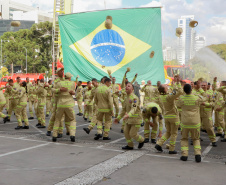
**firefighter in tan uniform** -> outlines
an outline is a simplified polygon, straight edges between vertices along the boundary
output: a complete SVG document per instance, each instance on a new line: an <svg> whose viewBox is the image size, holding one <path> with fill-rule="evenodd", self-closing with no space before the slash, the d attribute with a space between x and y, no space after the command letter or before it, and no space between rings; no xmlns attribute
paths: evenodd
<svg viewBox="0 0 226 185"><path fill-rule="evenodd" d="M78 81L78 78L76 78L76 83L77 87L76 94L76 98L78 106L79 111L80 112L76 115L81 116L83 115L82 111L83 113L82 108L83 96L83 92L82 81Z"/></svg>
<svg viewBox="0 0 226 185"><path fill-rule="evenodd" d="M124 119L126 123L125 124L124 133L127 143L127 145L123 147L122 148L122 149L127 150L132 150L134 146L132 139L136 140L139 144L138 143L138 148L140 149L143 147L144 143L144 139L140 134L139 136L138 132L141 126L142 117L140 107L140 103L138 98L133 92L133 87L131 83L127 83L126 88L127 98L126 96L125 102L122 108L122 110L119 116L113 121L117 124L120 120L120 119Z"/></svg>
<svg viewBox="0 0 226 185"><path fill-rule="evenodd" d="M193 142L195 157L196 162L201 162L201 156L200 135L200 125L201 127L200 120L200 114L199 109L200 111L200 105L205 101L205 97L199 96L192 94L192 89L190 84L186 84L183 89L186 94L186 95L181 96L177 104L179 106L178 107L182 109L181 114L181 126L182 130L181 135L182 133L181 143L181 147L182 155L180 159L183 161L187 161L189 148L188 147L188 143L189 133Z"/></svg>
<svg viewBox="0 0 226 185"><path fill-rule="evenodd" d="M110 88L111 82L110 78L106 78L105 81L105 85L99 86L96 90L94 100L97 106L97 112L98 110L97 117L97 134L94 139L97 140L102 137L102 123L104 118L105 118L103 140L110 140L109 135L110 128L112 123L113 109L113 97Z"/></svg>
<svg viewBox="0 0 226 185"><path fill-rule="evenodd" d="M37 115L39 123L41 123L36 127L39 128L46 128L45 118L44 107L46 103L47 90L45 88L44 79L41 79L37 89L36 94L38 98L37 111Z"/></svg>
<svg viewBox="0 0 226 185"><path fill-rule="evenodd" d="M97 79L93 78L92 81L93 89L92 87L91 93L89 97L89 99L87 103L87 104L91 104L93 101L93 114L91 122L89 126L87 127L89 128L83 128L83 129L88 135L90 132L94 127L97 123L97 106L95 102L93 100L95 96L96 91L99 85L97 81Z"/></svg>
<svg viewBox="0 0 226 185"><path fill-rule="evenodd" d="M21 129L29 129L29 124L27 115L26 111L27 103L27 97L25 87L26 87L26 83L25 81L21 83L20 82L20 87L18 88L17 89L15 93L14 99L16 99L18 103L17 104L15 112L18 123L18 126L14 129L18 130ZM22 118L23 118L25 126L22 125Z"/></svg>
<svg viewBox="0 0 226 185"><path fill-rule="evenodd" d="M85 120L87 120L87 119L91 122L93 114L93 101L89 102L89 99L91 95L92 89L91 82L89 82L91 81L87 82L87 85L86 90L84 96L84 108L86 109L85 113L84 117L85 115Z"/></svg>
<svg viewBox="0 0 226 185"><path fill-rule="evenodd" d="M49 123L46 135L49 136L51 136L51 132L53 129L54 124L56 116L57 105L58 99L58 95L59 89L56 89L57 84L61 81L62 81L66 80L63 78L64 72L64 68L58 68L56 71L56 73L58 77L54 81L54 85L52 89L53 96L52 97L52 102L53 106L50 121L49 119ZM61 138L63 133L63 124L64 116L62 116L62 120L58 131L59 135L58 133L58 138ZM67 135L71 134L69 132L69 125L66 124L67 134Z"/></svg>
<svg viewBox="0 0 226 185"><path fill-rule="evenodd" d="M226 122L225 124L226 120L226 81L222 81L221 83L221 87L220 88L216 88L217 76L216 78L215 76L213 85L216 90L217 91L221 93L222 93L223 101L221 100L219 100L219 107L216 108L219 108L215 111L219 111L219 115L221 115L220 119L222 120L222 114L224 117L224 124L225 125L221 124L223 128L224 132L224 139L221 140L221 142L226 142ZM224 115L223 113L224 111Z"/></svg>
<svg viewBox="0 0 226 185"><path fill-rule="evenodd" d="M119 109L119 102L118 95L115 93L119 91L119 85L114 82L116 82L116 78L114 76L112 79L111 90L112 88L113 98L113 104L115 108L115 113L113 117L118 117Z"/></svg>
<svg viewBox="0 0 226 185"><path fill-rule="evenodd" d="M207 82L203 81L202 84L202 88L205 93L206 101L206 102L201 105L200 111L201 119L201 123L202 129L206 131L208 135L211 142L212 142L212 146L216 147L216 136L214 132L213 126L212 115L212 109L214 105L213 99L214 98L206 93L207 89Z"/></svg>
<svg viewBox="0 0 226 185"><path fill-rule="evenodd" d="M10 91L6 88L5 89L4 96L6 100L6 103L5 108L7 112L9 108L9 103ZM6 85L7 88L9 81L9 79L8 82Z"/></svg>
<svg viewBox="0 0 226 185"><path fill-rule="evenodd" d="M48 83L48 87L45 87L46 91L47 89L46 105L46 117L49 117L50 112L52 109L51 98L52 100L52 80L49 80Z"/></svg>
<svg viewBox="0 0 226 185"><path fill-rule="evenodd" d="M37 106L36 99L37 101L36 92L36 88L35 81L33 81L32 84L27 87L28 91L28 97L29 105L29 109L30 117L27 119L31 120L29 119L34 119L34 115L33 108L34 106L35 114L37 114Z"/></svg>
<svg viewBox="0 0 226 185"><path fill-rule="evenodd" d="M144 100L144 104L143 102L144 106L148 103L152 101L151 98L153 98L155 95L156 88L151 85L151 81L149 80L145 86L141 89L142 90L140 91L145 93Z"/></svg>
<svg viewBox="0 0 226 185"><path fill-rule="evenodd" d="M61 124L62 116L65 115L65 125L67 122L70 126L70 138L72 142L75 142L76 123L75 116L74 107L75 105L74 100L72 96L73 95L75 94L74 87L75 89L75 82L71 81L71 77L74 76L70 73L68 71L65 75L65 80L58 83L57 84L55 88L57 89L58 98L57 99L57 104L56 117L53 129L52 141L56 143L59 128Z"/></svg>
<svg viewBox="0 0 226 185"><path fill-rule="evenodd" d="M121 91L119 93L119 99L122 105L123 108L125 101L125 100L127 96L125 88L121 89ZM124 132L125 121L123 120L121 128L121 133L125 133ZM126 85L128 83L127 81Z"/></svg>
<svg viewBox="0 0 226 185"><path fill-rule="evenodd" d="M8 119L8 115L7 117L6 115L2 113L3 109L6 104L6 99L4 95L2 90L6 88L7 89L6 87L1 87L0 90L0 117L3 118L4 123L6 123Z"/></svg>
<svg viewBox="0 0 226 185"><path fill-rule="evenodd" d="M168 94L168 89L167 85L160 85L160 87L158 89L160 93L160 98L159 98L162 103L164 107L164 117L165 121L166 133L158 140L156 145L155 146L156 149L161 152L164 150L162 150L162 146L170 137L169 154L177 154L177 151L175 151L175 147L178 130L179 124L180 123L179 118L178 110L177 109L175 100L183 93L180 82L180 78L178 76L177 78L177 82L174 86L172 93Z"/></svg>
<svg viewBox="0 0 226 185"><path fill-rule="evenodd" d="M150 130L150 126L153 128L151 129L157 132L158 123L158 120L163 120L162 111L160 107L157 103L152 102L145 104L143 111L143 119L145 123L144 128L145 129L144 136L145 139L144 142L147 143L149 142ZM154 138L152 133L151 142L155 144L156 142L156 134L155 134ZM150 122L151 117L153 122Z"/></svg>
<svg viewBox="0 0 226 185"><path fill-rule="evenodd" d="M10 121L11 115L13 110L15 112L16 107L18 103L18 99L13 98L16 96L17 92L17 91L20 87L20 81L21 81L20 77L17 77L17 82L13 83L13 79L9 84L12 88L9 89L11 90L9 104L8 116L8 120L6 121Z"/></svg>

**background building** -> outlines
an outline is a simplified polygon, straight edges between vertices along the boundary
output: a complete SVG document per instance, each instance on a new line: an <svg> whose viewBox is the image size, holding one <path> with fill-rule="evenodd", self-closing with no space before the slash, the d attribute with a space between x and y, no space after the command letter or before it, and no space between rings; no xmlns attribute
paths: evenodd
<svg viewBox="0 0 226 185"><path fill-rule="evenodd" d="M182 28L183 30L183 32L179 38L178 36L177 46L178 44L177 57L178 61L182 64L184 64L186 65L190 59L194 56L195 35L196 34L194 30L190 27L189 26L190 21L193 20L194 20L194 15L189 15L187 16L181 16L180 20L179 18L178 21L178 27Z"/></svg>
<svg viewBox="0 0 226 185"><path fill-rule="evenodd" d="M171 61L177 58L176 50L171 47L165 47L167 48L163 49L163 60L166 61Z"/></svg>
<svg viewBox="0 0 226 185"><path fill-rule="evenodd" d="M195 50L196 52L205 47L206 45L206 41L205 37L197 35L195 38Z"/></svg>

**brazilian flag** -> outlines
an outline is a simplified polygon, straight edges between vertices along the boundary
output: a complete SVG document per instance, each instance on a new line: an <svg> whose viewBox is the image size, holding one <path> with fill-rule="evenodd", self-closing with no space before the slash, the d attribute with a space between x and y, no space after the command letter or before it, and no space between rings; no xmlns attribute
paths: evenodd
<svg viewBox="0 0 226 185"><path fill-rule="evenodd" d="M88 81L96 77L99 81L103 76L107 76L110 69L113 77L116 77L116 82L119 83L122 81L124 74L128 66L132 69L127 75L128 79L131 80L137 72L138 75L137 80L139 84L143 80L151 80L153 84L156 84L158 80L165 84L162 50L161 21L161 8L133 8L131 9L125 9L107 10L63 15L59 16L59 21L60 31L63 53L63 57L65 72L69 72L74 75L73 80L78 75L80 76L79 80L84 81ZM110 15L111 27L107 27L105 23L107 18L108 24Z"/></svg>

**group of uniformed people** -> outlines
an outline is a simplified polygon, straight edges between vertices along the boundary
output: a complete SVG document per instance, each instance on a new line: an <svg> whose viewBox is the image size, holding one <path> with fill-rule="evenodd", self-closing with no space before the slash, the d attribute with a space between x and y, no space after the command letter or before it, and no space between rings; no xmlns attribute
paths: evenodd
<svg viewBox="0 0 226 185"><path fill-rule="evenodd" d="M128 68L123 78L121 87L116 83L116 79L109 72L109 77L103 77L100 82L95 78L88 82L86 88L82 88L82 82L76 77L76 87L74 81L71 81L72 74L68 72L64 74L64 68L59 68L56 72L57 76L53 84L50 79L47 84L42 80L30 82L28 77L23 83L17 76L17 82L13 83L13 80L9 80L7 85L0 90L0 114L5 123L10 120L11 115L14 110L19 125L14 129L29 129L29 124L28 120L34 118L34 111L38 120L37 128L46 128L45 116L47 117L51 114L46 135L51 136L53 143L63 136L64 122L66 129L66 135L70 135L71 142L75 142L76 124L73 95L76 95L77 102L79 111L78 116L83 116L84 120L88 120L90 123L88 127L83 129L88 135L96 125L97 131L94 138L96 141L103 137L103 140L110 140L109 134L113 122L117 124L122 120L121 132L124 133L127 143L122 149L131 151L134 147L133 139L138 142L138 149L142 148L144 144L150 142L154 144L157 151L162 152L163 145L169 138L169 144L165 145L169 150L169 154L177 154L175 148L178 130L181 130L181 149L182 153L181 160L186 161L188 156L189 137L194 148L196 162L201 162L200 130L207 133L213 147L217 147L216 140L216 136L222 136L222 142L226 142L226 110L225 106L226 94L226 81L222 81L217 88L217 78L214 78L212 86L203 79L187 84L182 80L179 75L175 75L171 87L158 82L156 87L152 85L150 79L139 91L135 90L136 74L133 80L129 82L126 76L130 69ZM144 136L139 134L140 126L144 126ZM27 101L29 104L29 118L26 113ZM163 125L163 119L165 124L166 132L162 135ZM7 116L1 112L5 106L7 110ZM121 113L119 110L119 101L122 106ZM213 114L214 113L215 123L213 126ZM84 113L82 107L83 99L84 101ZM214 132L214 127L217 127L217 133ZM46 116L44 109L46 105ZM3 89L6 89L3 95Z"/></svg>

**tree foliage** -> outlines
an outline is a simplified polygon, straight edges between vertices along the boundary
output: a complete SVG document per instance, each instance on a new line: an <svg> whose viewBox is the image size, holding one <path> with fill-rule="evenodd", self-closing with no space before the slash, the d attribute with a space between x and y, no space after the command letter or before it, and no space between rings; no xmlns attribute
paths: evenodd
<svg viewBox="0 0 226 185"><path fill-rule="evenodd" d="M208 46L208 47L223 59L226 61L226 44L219 44L217 45L212 45Z"/></svg>
<svg viewBox="0 0 226 185"><path fill-rule="evenodd" d="M3 59L4 63L3 66L8 66L12 64L15 66L21 66L22 72L26 72L26 48L27 50L27 63L28 73L43 73L48 70L49 70L49 66L52 62L51 51L52 35L52 23L48 22L44 22L33 25L30 30L26 29L22 29L16 32L5 32L0 39L4 40L2 49L3 53Z"/></svg>

